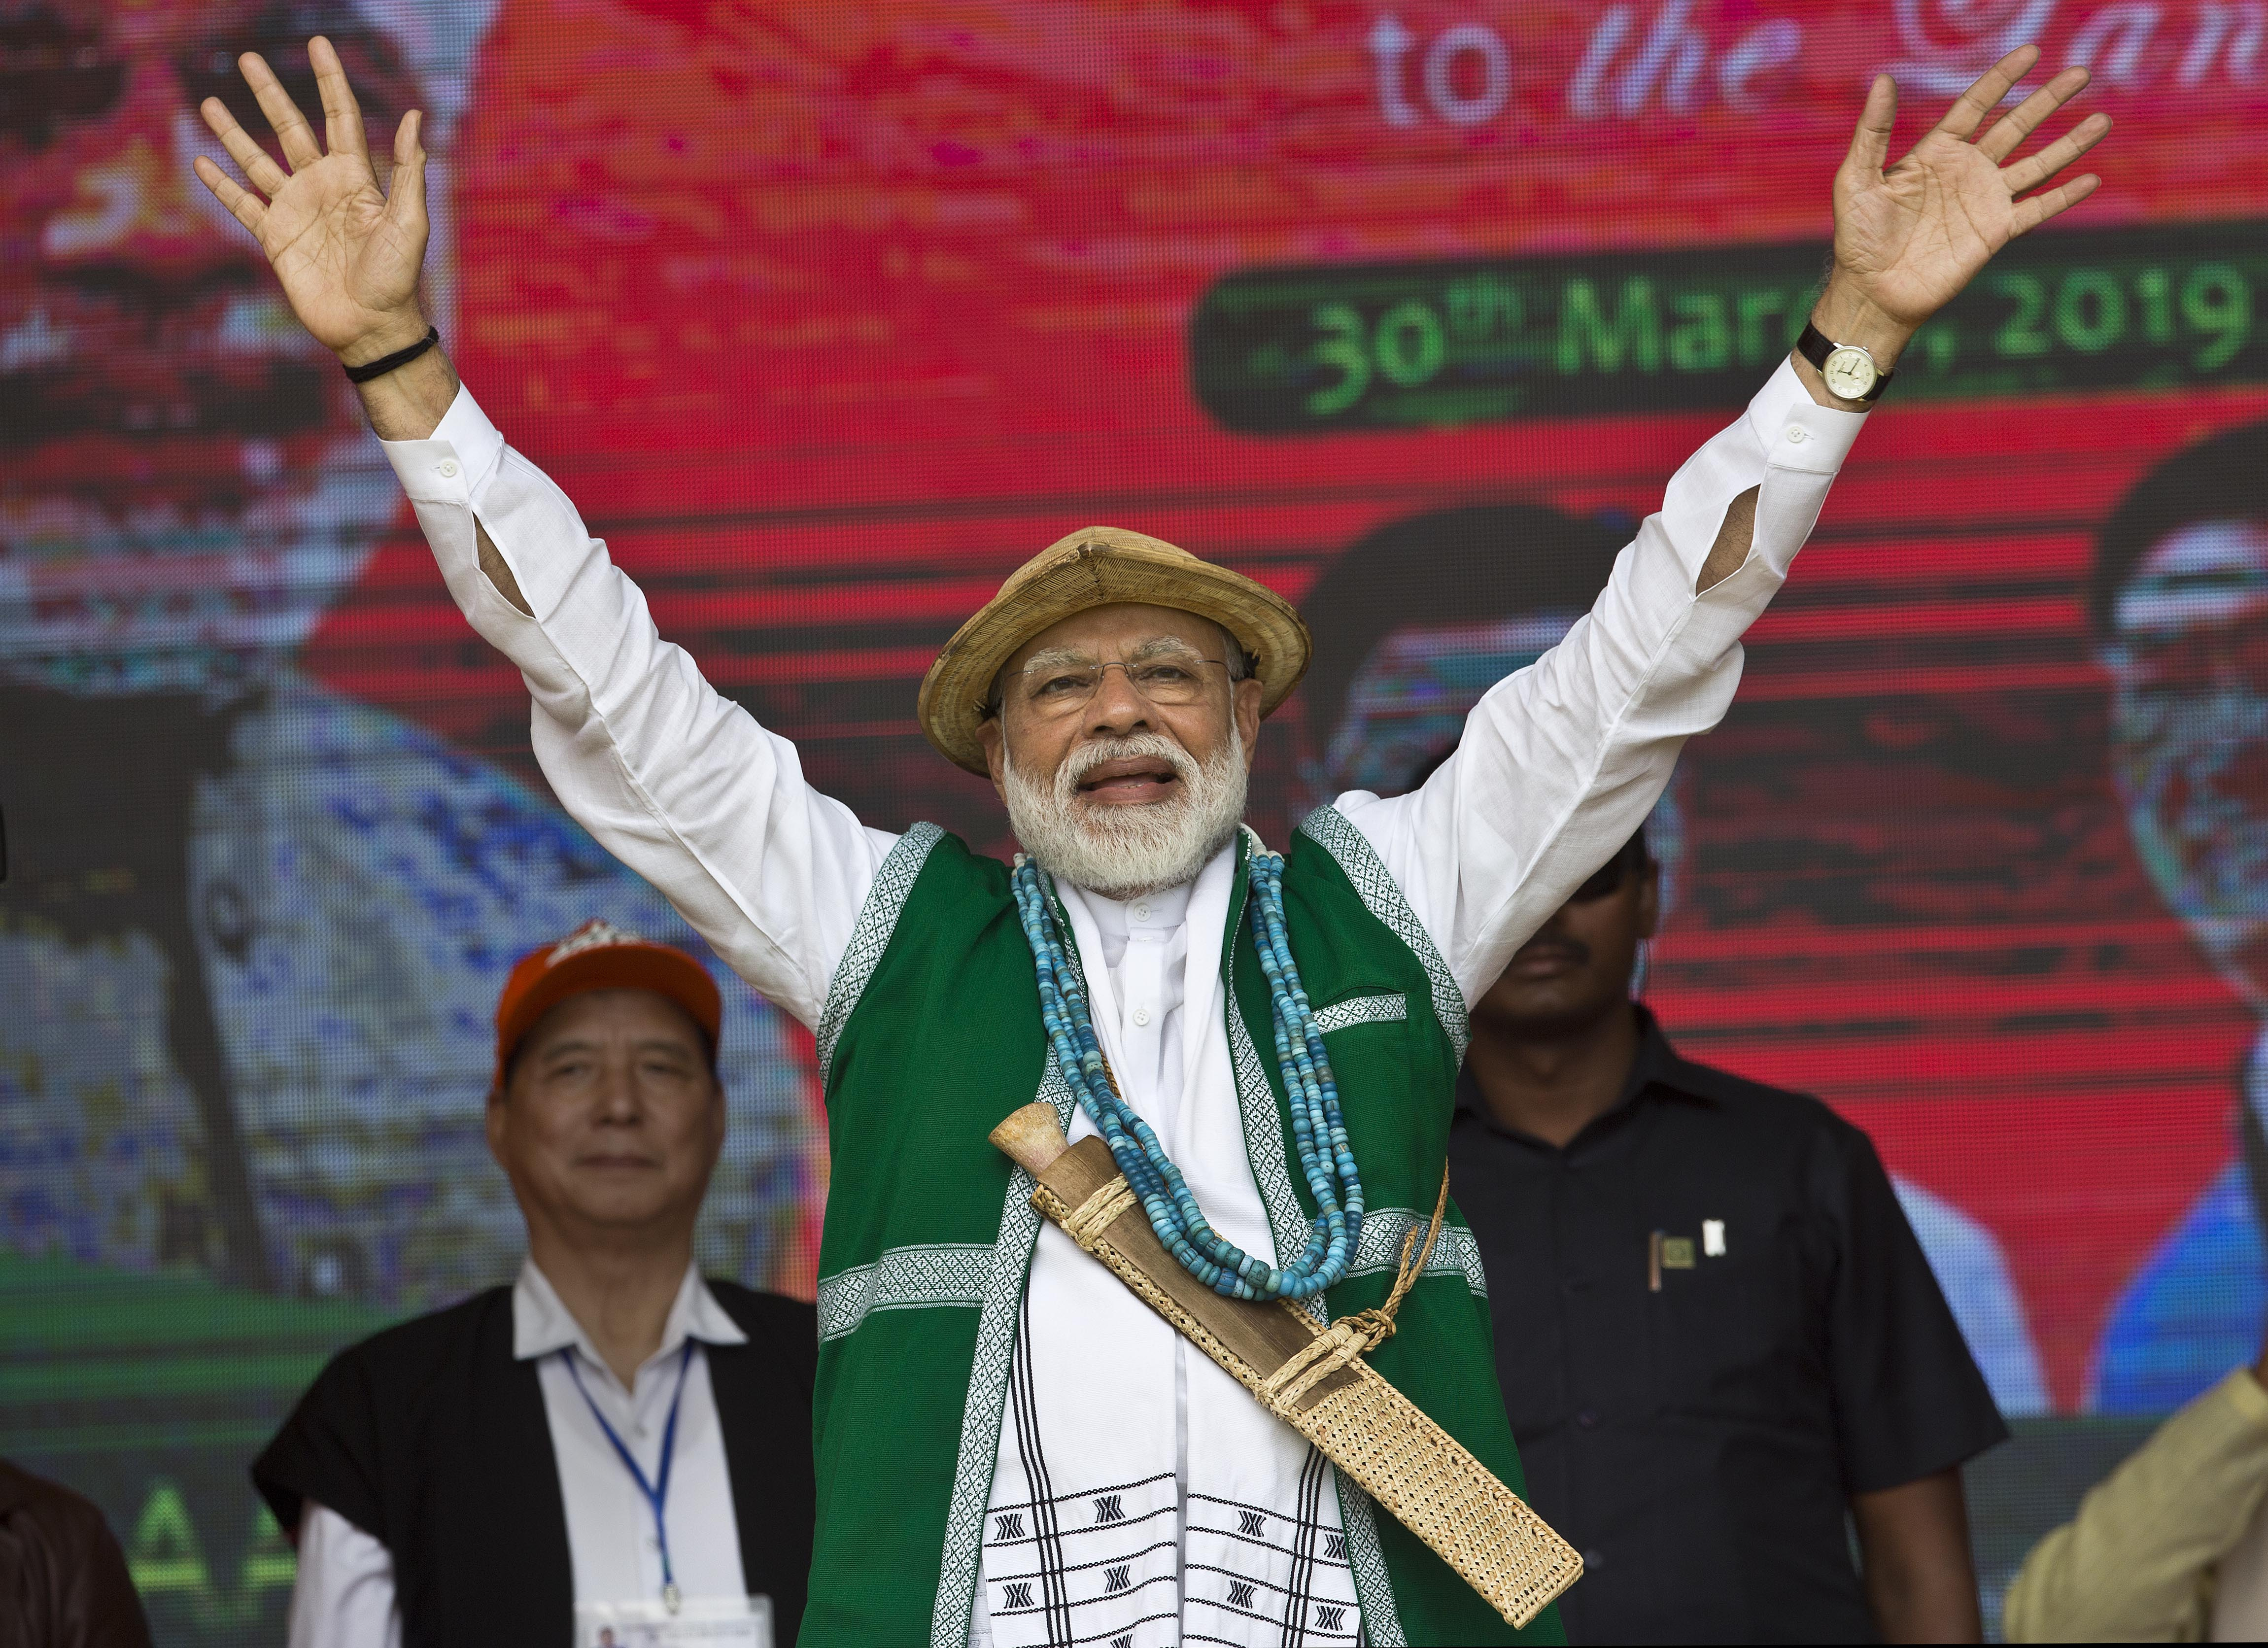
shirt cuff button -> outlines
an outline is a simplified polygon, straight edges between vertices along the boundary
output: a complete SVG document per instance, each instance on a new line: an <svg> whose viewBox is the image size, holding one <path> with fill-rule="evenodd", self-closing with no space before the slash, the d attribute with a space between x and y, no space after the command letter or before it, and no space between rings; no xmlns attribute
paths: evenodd
<svg viewBox="0 0 2268 1648"><path fill-rule="evenodd" d="M1785 437L1790 444L1801 444L1809 438L1809 431L1800 424L1791 424L1786 429Z"/></svg>
<svg viewBox="0 0 2268 1648"><path fill-rule="evenodd" d="M445 459L436 466L437 473L444 478L455 478L460 471L460 466L454 459Z"/></svg>

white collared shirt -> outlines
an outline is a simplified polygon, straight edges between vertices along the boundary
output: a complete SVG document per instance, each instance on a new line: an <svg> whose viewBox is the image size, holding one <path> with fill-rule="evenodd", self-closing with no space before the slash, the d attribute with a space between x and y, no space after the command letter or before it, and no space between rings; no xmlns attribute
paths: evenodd
<svg viewBox="0 0 2268 1648"><path fill-rule="evenodd" d="M652 1482L658 1481L662 1443L685 1350L689 1342L666 1510L673 1575L686 1597L747 1594L725 1446L703 1346L745 1344L747 1336L718 1304L695 1267L688 1269L666 1321L660 1345L624 1387L532 1258L524 1263L512 1295L514 1358L536 1361L565 1512L576 1602L658 1599L664 1582L652 1511L592 1413L595 1404ZM290 1648L399 1648L401 1634L391 1554L377 1537L312 1501L303 1514L289 1635Z"/></svg>

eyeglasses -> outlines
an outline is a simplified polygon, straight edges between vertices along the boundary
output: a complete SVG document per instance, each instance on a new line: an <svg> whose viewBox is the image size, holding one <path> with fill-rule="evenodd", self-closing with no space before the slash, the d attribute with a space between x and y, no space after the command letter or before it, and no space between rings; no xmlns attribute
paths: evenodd
<svg viewBox="0 0 2268 1648"><path fill-rule="evenodd" d="M1228 670L1226 661L1177 651L1130 664L1115 660L1099 663L1071 660L1036 660L1025 667L1017 690L1027 709L1042 718L1074 715L1094 699L1108 670L1121 669L1133 689L1153 705L1170 707L1191 703L1204 697L1207 684L1200 666L1211 665Z"/></svg>

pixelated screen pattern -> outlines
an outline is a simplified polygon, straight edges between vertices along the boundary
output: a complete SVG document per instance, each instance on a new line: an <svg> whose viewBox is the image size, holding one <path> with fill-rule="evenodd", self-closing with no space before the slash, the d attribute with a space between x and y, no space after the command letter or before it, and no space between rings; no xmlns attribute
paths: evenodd
<svg viewBox="0 0 2268 1648"><path fill-rule="evenodd" d="M2000 48L2029 37L2096 70L2093 101L2121 121L2096 201L2008 255L1916 342L1785 592L1756 629L1727 724L1689 751L1653 829L1673 895L1646 992L1686 1053L1822 1096L1873 1134L2019 1439L1970 1473L1988 1608L2026 1546L2161 1415L2255 1353L2264 1292L2258 1211L2245 1170L2268 1085L2255 1053L2268 954L2268 22L2260 0L1429 0L776 4L711 0L0 0L0 785L11 872L0 901L0 1451L93 1494L117 1525L165 1640L278 1643L292 1563L243 1468L328 1353L372 1328L512 1275L519 1224L479 1132L494 993L514 956L593 916L697 945L680 920L563 814L530 757L522 685L458 617L347 385L297 328L248 240L190 178L207 93L252 114L232 61L258 47L304 86L306 34L337 40L376 126L427 109L437 219L430 306L485 410L568 490L714 683L799 744L812 777L882 828L932 818L993 850L1007 844L991 792L929 751L911 718L915 686L941 641L1024 556L1089 520L1137 526L1248 572L1305 607L1319 636L1317 672L1263 740L1255 821L1271 842L1315 798L1409 783L1484 685L1552 644L1598 585L1578 546L1625 539L1683 457L1735 415L1786 348L1823 265L1830 180L1870 72L1900 76L1903 143ZM713 1269L808 1294L827 1168L810 1037L723 973L733 1138L702 1238Z"/></svg>

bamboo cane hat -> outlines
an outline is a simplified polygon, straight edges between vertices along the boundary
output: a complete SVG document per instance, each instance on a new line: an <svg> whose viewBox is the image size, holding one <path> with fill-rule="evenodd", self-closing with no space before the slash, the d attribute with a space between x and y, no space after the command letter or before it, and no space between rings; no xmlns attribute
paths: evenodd
<svg viewBox="0 0 2268 1648"><path fill-rule="evenodd" d="M1291 604L1260 584L1157 539L1133 531L1101 526L1083 528L1060 540L1010 575L994 597L953 636L928 671L917 696L917 717L931 743L955 764L982 776L989 770L978 730L989 715L988 703L996 676L1013 654L1056 622L1089 608L1113 603L1140 603L1189 612L1221 624L1242 648L1263 688L1262 714L1270 714L1291 694L1307 668L1312 646L1308 631Z"/></svg>

